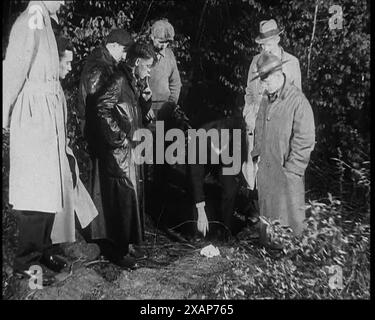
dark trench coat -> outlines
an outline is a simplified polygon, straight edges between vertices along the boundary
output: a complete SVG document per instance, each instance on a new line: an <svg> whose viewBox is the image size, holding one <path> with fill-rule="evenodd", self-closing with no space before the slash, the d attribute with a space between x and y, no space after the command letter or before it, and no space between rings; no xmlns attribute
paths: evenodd
<svg viewBox="0 0 375 320"><path fill-rule="evenodd" d="M82 132L88 144L88 151L90 156L89 161L90 170L89 174L88 189L90 194L99 213L98 217L93 224L89 228L85 230L85 235L90 239L94 234L96 239L101 234L99 221L103 221L103 208L100 184L99 169L97 154L98 131L96 125L96 121L97 99L100 94L106 87L110 78L117 68L117 64L105 46L99 46L88 56L82 72L79 87L79 94L78 115L80 119Z"/></svg>
<svg viewBox="0 0 375 320"><path fill-rule="evenodd" d="M255 147L251 156L259 156L259 168L257 176L257 182L259 194L259 206L261 215L272 220L279 220L282 225L290 226L295 234L300 234L303 228L303 221L305 217L305 198L304 175L310 156L315 144L315 129L313 113L310 104L302 92L286 80L285 86L276 101L270 103L267 96L263 97L256 122L255 131Z"/></svg>
<svg viewBox="0 0 375 320"><path fill-rule="evenodd" d="M103 210L103 214L92 222L92 239L109 239L126 255L128 243L140 244L143 239L144 224L143 205L143 186L140 182L142 178L142 167L134 163L134 148L133 133L142 126L142 119L147 113L151 106L151 99L148 104L140 95L134 78L130 69L122 64L109 79L107 88L98 95L97 100L95 124L97 131L96 152L99 162L99 171Z"/></svg>

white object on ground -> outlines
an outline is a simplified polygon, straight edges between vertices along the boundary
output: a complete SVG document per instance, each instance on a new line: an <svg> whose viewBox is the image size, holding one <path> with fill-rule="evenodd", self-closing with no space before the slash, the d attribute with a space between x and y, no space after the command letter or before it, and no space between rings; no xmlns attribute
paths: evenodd
<svg viewBox="0 0 375 320"><path fill-rule="evenodd" d="M220 252L218 248L212 245L209 245L205 247L200 251L200 254L209 258L220 255Z"/></svg>

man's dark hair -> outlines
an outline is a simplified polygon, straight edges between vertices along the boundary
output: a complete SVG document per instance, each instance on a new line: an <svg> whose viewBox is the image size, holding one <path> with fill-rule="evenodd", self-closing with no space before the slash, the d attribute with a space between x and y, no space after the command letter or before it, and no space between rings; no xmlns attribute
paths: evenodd
<svg viewBox="0 0 375 320"><path fill-rule="evenodd" d="M148 43L144 42L134 42L129 48L127 52L126 61L127 65L128 65L132 67L136 64L135 63L138 58L144 59L148 59L153 58L154 60L154 65L156 61L156 54L154 49L152 45Z"/></svg>
<svg viewBox="0 0 375 320"><path fill-rule="evenodd" d="M56 39L58 50L59 58L61 59L64 55L66 50L73 51L73 46L71 42L68 38L62 36L58 36Z"/></svg>

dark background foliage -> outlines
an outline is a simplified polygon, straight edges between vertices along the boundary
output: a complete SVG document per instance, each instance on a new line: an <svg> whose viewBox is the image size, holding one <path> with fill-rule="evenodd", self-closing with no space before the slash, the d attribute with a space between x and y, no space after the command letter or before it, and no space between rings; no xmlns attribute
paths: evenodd
<svg viewBox="0 0 375 320"><path fill-rule="evenodd" d="M299 58L302 75L302 88L313 108L316 126L316 144L306 176L306 192L308 200L320 200L327 197L328 192L341 200L340 211L349 221L368 220L370 207L370 7L369 0L283 0L279 1L273 0L191 0L187 1L169 0L157 0L100 1L84 0L80 1L66 1L66 5L59 13L61 32L70 37L75 47L73 70L64 82L69 110L69 138L80 164L82 179L86 180L85 142L82 138L76 113L77 91L80 74L86 57L114 27L128 29L136 38L145 37L152 21L166 16L175 28L176 36L172 46L176 56L183 84L180 103L195 124L207 120L214 114L224 116L240 111L244 104L243 96L245 91L248 70L253 56L260 51L254 40L259 30L259 21L274 18L284 30L281 39L281 44L285 50ZM3 59L11 26L19 14L26 6L28 1L3 2ZM8 140L6 136L3 140L3 212L7 212L8 154ZM340 5L343 10L343 29L330 30L328 22L331 16L328 9L332 5ZM314 38L312 39L315 7L318 6ZM3 225L10 225L6 213L3 217Z"/></svg>

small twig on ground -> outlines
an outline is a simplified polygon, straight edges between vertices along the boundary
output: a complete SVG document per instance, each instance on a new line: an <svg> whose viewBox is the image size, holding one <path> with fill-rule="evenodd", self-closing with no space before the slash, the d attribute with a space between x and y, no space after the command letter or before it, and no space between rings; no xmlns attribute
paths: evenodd
<svg viewBox="0 0 375 320"><path fill-rule="evenodd" d="M84 256L80 256L77 260L73 261L71 265L70 266L70 270L69 275L70 277L73 273L73 268L74 264L78 262L86 260L82 257Z"/></svg>
<svg viewBox="0 0 375 320"><path fill-rule="evenodd" d="M109 263L110 261L102 259L103 260L97 260L86 263L85 266L86 267L99 263Z"/></svg>
<svg viewBox="0 0 375 320"><path fill-rule="evenodd" d="M190 248L195 249L196 249L196 247L188 243L181 243L181 245L184 245Z"/></svg>
<svg viewBox="0 0 375 320"><path fill-rule="evenodd" d="M35 294L37 290L34 290L28 294L25 298L25 300L29 300L30 297Z"/></svg>
<svg viewBox="0 0 375 320"><path fill-rule="evenodd" d="M155 236L158 234L150 232L146 231L145 230L145 234L152 235L150 236Z"/></svg>

